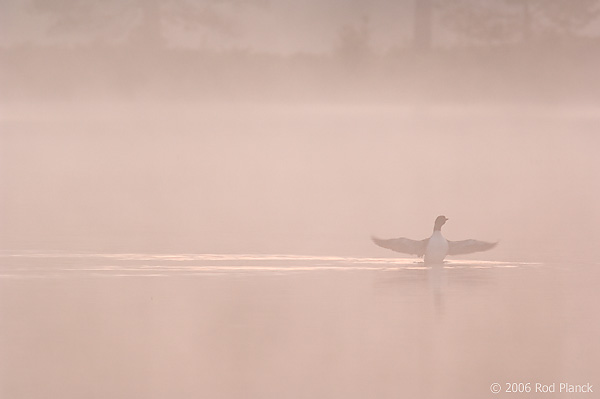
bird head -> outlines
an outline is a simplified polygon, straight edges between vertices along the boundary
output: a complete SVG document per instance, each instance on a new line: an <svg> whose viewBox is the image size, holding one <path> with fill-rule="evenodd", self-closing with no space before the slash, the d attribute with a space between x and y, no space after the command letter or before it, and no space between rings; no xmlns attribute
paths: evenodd
<svg viewBox="0 0 600 399"><path fill-rule="evenodd" d="M442 215L441 215L436 218L434 226L434 230L441 230L441 228L446 222L449 219Z"/></svg>

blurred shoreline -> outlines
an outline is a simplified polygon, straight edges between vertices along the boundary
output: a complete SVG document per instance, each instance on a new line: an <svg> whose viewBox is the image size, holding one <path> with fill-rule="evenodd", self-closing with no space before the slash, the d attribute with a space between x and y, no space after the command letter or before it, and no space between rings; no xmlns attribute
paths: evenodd
<svg viewBox="0 0 600 399"><path fill-rule="evenodd" d="M600 100L600 83L596 78L600 65L600 39L589 38L567 43L543 43L524 45L509 45L438 48L425 53L409 49L401 49L384 53L361 52L351 53L301 53L290 55L259 52L246 49L216 51L170 47L154 48L101 44L75 45L42 45L26 44L0 48L2 102L69 101L168 101L234 103L286 103L429 104L536 104L562 106L597 104Z"/></svg>

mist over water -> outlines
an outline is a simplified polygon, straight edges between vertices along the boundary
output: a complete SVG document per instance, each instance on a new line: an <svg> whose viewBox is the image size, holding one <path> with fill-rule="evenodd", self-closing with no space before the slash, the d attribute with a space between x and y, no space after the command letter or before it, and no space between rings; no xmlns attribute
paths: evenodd
<svg viewBox="0 0 600 399"><path fill-rule="evenodd" d="M28 2L28 7L2 0L0 60L0 398L164 398L168 397L253 398L478 398L489 396L492 383L514 383L599 384L598 251L600 236L599 88L597 76L600 55L593 1L557 8L541 2L448 2L428 10L427 2L354 2L132 2ZM474 239L500 243L492 251L448 257L444 265L428 266L420 259L387 251L371 243L370 236L427 239L439 214L450 218L441 231L448 240ZM516 397L570 397L567 393L546 394L512 393ZM455 13L460 4L470 4L472 14Z"/></svg>
<svg viewBox="0 0 600 399"><path fill-rule="evenodd" d="M268 397L299 397L318 396L356 398L372 395L379 397L478 397L488 394L491 383L520 380L547 384L564 381L581 385L596 379L599 324L591 305L597 301L598 264L563 263L452 261L441 267L428 267L412 259L277 255L117 254L5 252L0 257L0 303L2 307L1 334L3 365L3 395L10 396L46 397L50 395L73 398L85 395L160 398L167 396Z"/></svg>
<svg viewBox="0 0 600 399"><path fill-rule="evenodd" d="M370 234L427 238L438 213L451 218L443 230L449 239L474 238L502 242L494 252L477 255L486 259L539 259L555 256L582 256L600 240L596 150L599 140L594 131L597 121L594 115L549 115L549 111L532 109L530 116L513 110L495 110L490 114L475 110L418 110L394 106L218 106L154 104L142 109L127 107L115 115L88 109L71 114L63 110L41 111L41 120L11 119L3 120L2 155L4 195L2 241L7 249L59 249L160 252L167 251L245 253L280 253L382 255L368 240Z"/></svg>

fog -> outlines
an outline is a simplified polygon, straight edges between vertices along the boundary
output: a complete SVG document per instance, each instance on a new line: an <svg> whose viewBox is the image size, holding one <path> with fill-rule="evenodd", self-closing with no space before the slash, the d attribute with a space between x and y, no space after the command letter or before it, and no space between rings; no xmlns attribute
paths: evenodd
<svg viewBox="0 0 600 399"><path fill-rule="evenodd" d="M501 0L428 2L336 1L69 1L0 1L0 360L0 397L170 397L360 397L475 398L489 395L492 382L596 383L598 344L597 246L600 241L599 81L600 45L596 1L513 2ZM450 240L475 239L500 243L492 251L449 257L445 265L425 266L421 259L375 247L369 236L427 239L439 214L449 217L442 234Z"/></svg>
<svg viewBox="0 0 600 399"><path fill-rule="evenodd" d="M85 249L90 250L282 253L375 255L380 252L367 240L370 234L427 238L438 213L451 218L444 230L451 239L476 238L502 242L496 253L479 255L507 258L513 250L521 257L570 256L593 250L600 235L596 152L595 115L585 114L547 115L545 109L522 111L511 109L485 114L479 110L420 111L394 106L244 106L168 105L152 103L142 110L127 104L116 111L114 104L99 110L72 106L68 110L37 108L38 122L19 117L3 121L2 155L3 219L2 240L6 248ZM24 115L25 110L14 108L15 114Z"/></svg>

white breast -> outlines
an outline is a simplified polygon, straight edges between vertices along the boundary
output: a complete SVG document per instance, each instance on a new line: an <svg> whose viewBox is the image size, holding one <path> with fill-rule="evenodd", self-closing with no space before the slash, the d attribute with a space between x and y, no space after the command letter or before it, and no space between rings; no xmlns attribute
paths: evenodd
<svg viewBox="0 0 600 399"><path fill-rule="evenodd" d="M448 253L449 245L447 240L442 236L441 231L435 231L430 238L429 238L425 253L424 258L425 263L442 263L444 258Z"/></svg>

